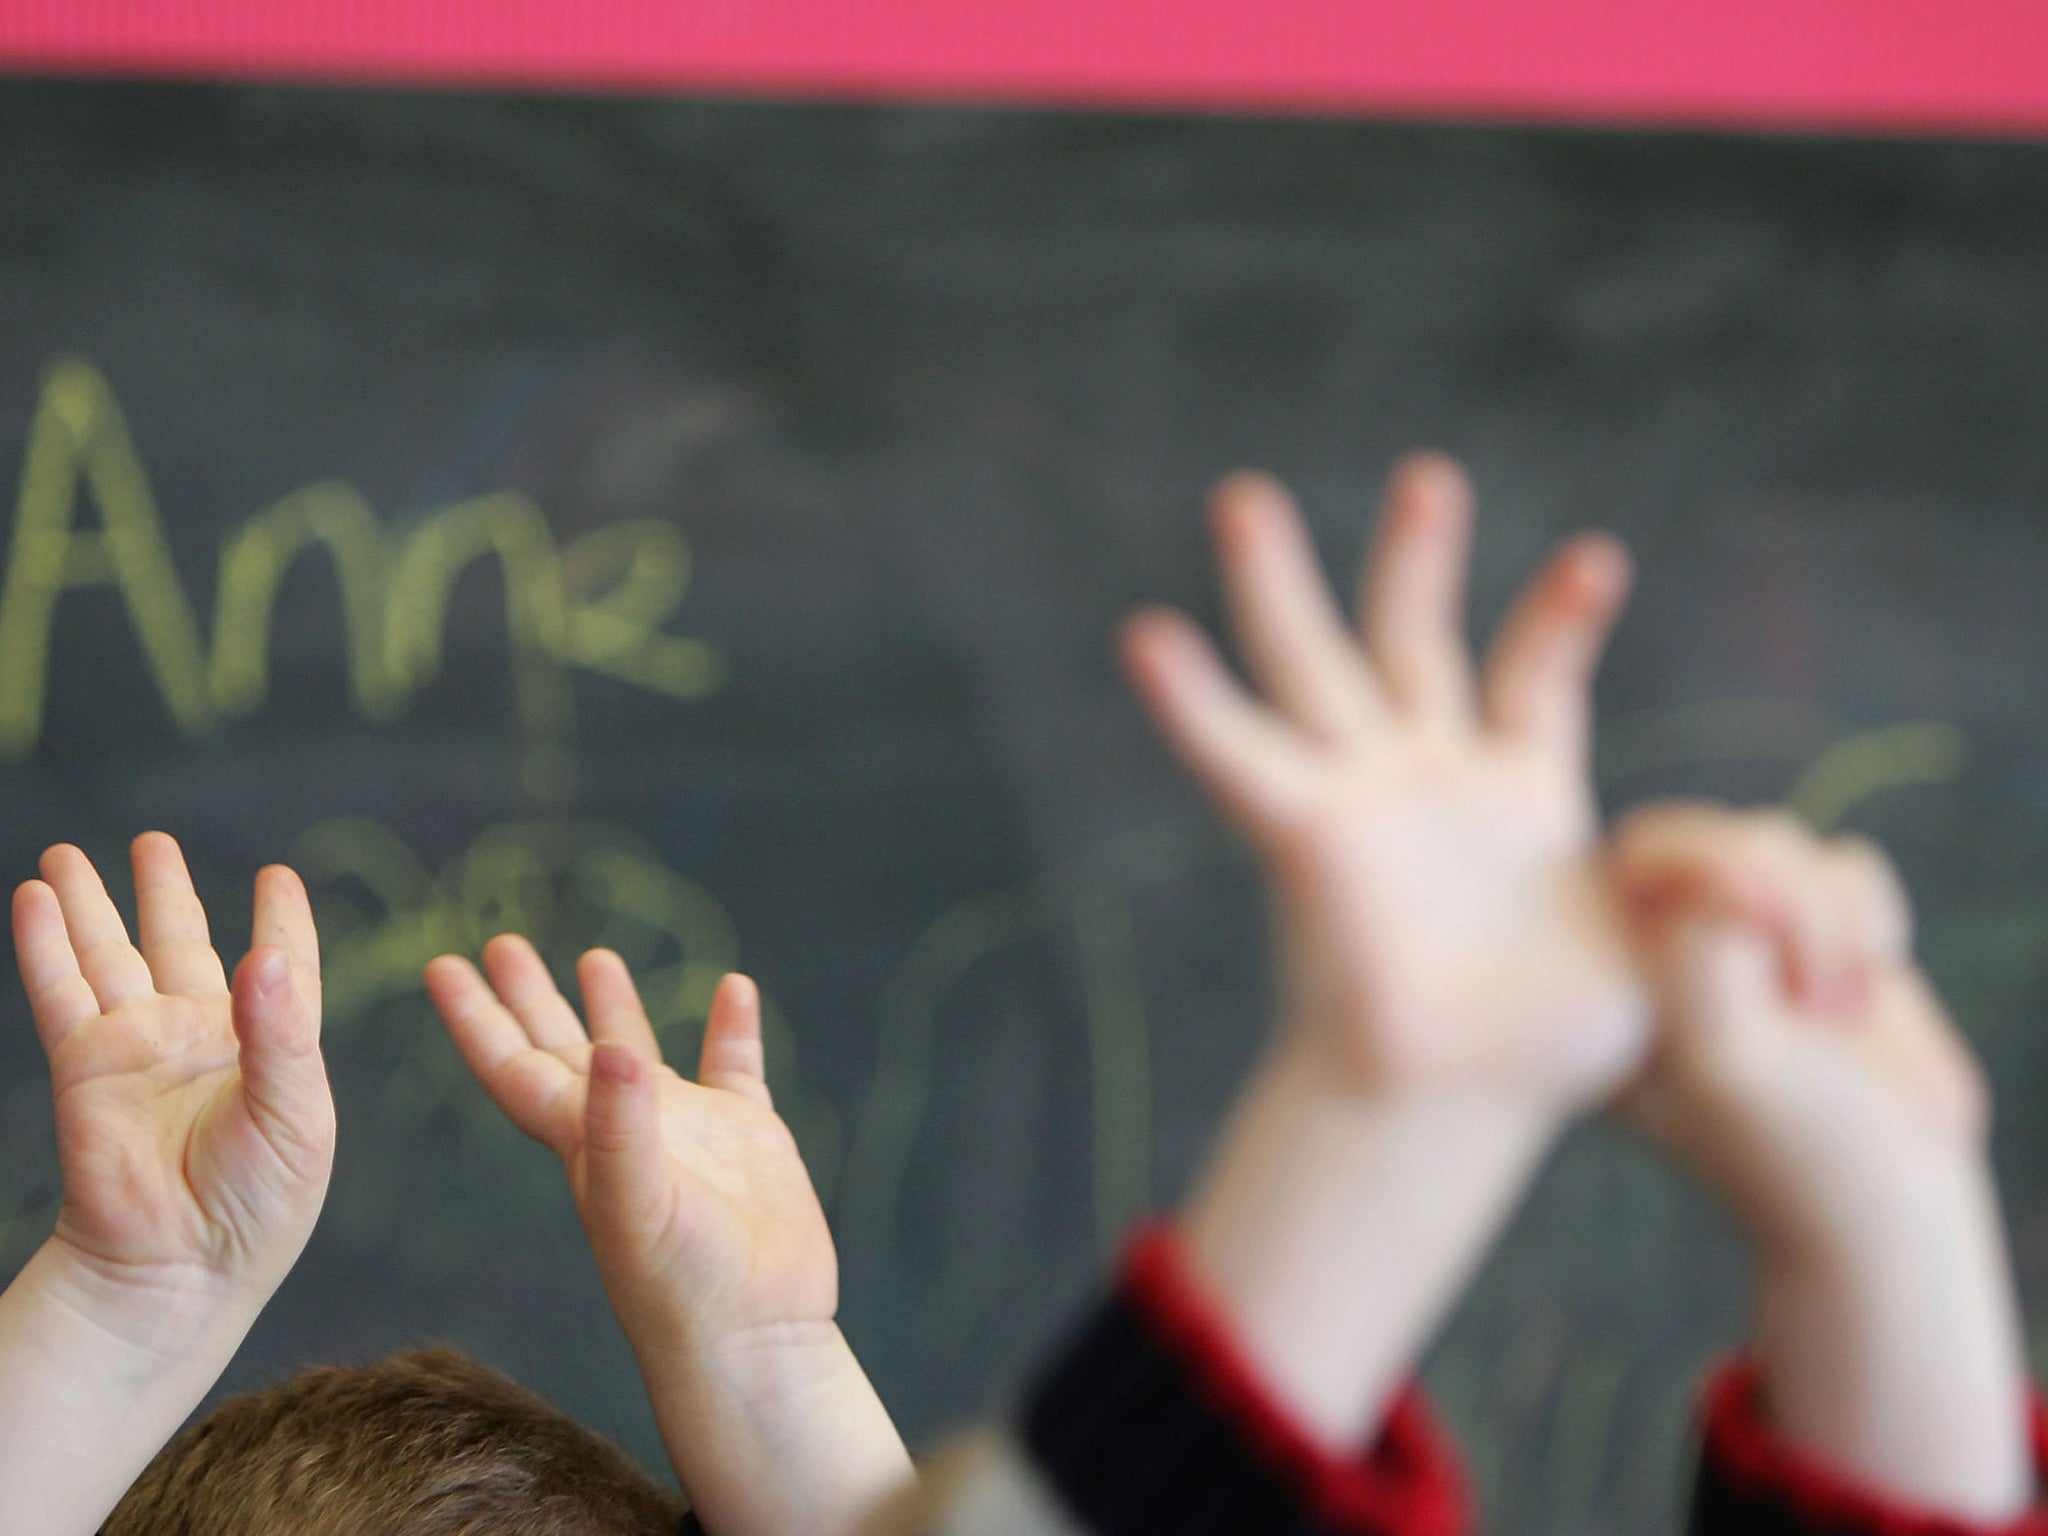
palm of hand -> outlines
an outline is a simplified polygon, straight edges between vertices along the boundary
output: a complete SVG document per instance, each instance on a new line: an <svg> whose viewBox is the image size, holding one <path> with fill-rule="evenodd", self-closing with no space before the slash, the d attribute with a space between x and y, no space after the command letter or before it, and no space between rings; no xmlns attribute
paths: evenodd
<svg viewBox="0 0 2048 1536"><path fill-rule="evenodd" d="M1344 1037L1370 1080L1549 1083L1570 1098L1615 1080L1640 1044L1642 1008L1621 929L1592 870L1594 816L1577 785L1528 750L1467 738L1392 743L1330 763L1319 806L1303 818L1297 845L1280 853L1276 872L1291 945L1290 970L1339 1018L1358 1022Z"/></svg>
<svg viewBox="0 0 2048 1536"><path fill-rule="evenodd" d="M1575 1102L1607 1090L1633 1062L1646 1037L1647 1011L1592 856L1595 820L1586 770L1589 678L1627 582L1620 552L1596 539L1568 545L1531 584L1505 622L1482 678L1476 676L1460 630L1470 494L1452 466L1425 457L1396 470L1355 636L1333 609L1300 524L1276 486L1253 478L1229 482L1217 495L1217 536L1238 639L1265 700L1250 698L1186 621L1160 613L1133 621L1125 652L1136 686L1184 760L1265 856L1280 908L1283 975L1296 1018L1365 1087L1499 1083Z"/></svg>
<svg viewBox="0 0 2048 1536"><path fill-rule="evenodd" d="M225 996L215 1001L157 997L125 1004L80 1028L61 1044L51 1059L60 1158L66 1193L58 1232L82 1252L120 1268L172 1265L197 1258L216 1259L253 1247L251 1185L270 1182L272 1156L241 1100L237 1047Z"/></svg>
<svg viewBox="0 0 2048 1536"><path fill-rule="evenodd" d="M317 1015L301 1003L303 993L317 997L317 943L302 886L287 870L268 869L257 879L256 926L259 945L231 990L206 934L205 918L175 842L147 833L134 847L143 948L134 947L97 873L77 848L54 848L43 860L48 882L30 881L15 896L14 927L20 965L50 1065L64 1197L56 1237L105 1276L126 1281L214 1275L263 1287L280 1280L309 1234L323 1197L332 1156L333 1110L317 1045Z"/></svg>
<svg viewBox="0 0 2048 1536"><path fill-rule="evenodd" d="M659 1128L667 1163L668 1209L643 1231L645 1270L694 1295L699 1305L738 1308L760 1324L830 1320L838 1310L836 1254L827 1222L792 1134L771 1106L744 1093L693 1083L665 1065L658 1070ZM573 1124L563 1127L570 1150L563 1156L581 1204L586 1186L582 1140L583 1088L574 1091Z"/></svg>
<svg viewBox="0 0 2048 1536"><path fill-rule="evenodd" d="M837 1308L837 1264L830 1231L791 1132L772 1106L762 1068L758 998L749 986L722 985L707 1018L700 1081L692 1082L659 1061L659 1046L619 957L595 950L579 965L591 1026L588 1033L529 942L504 935L484 948L489 982L465 961L445 956L427 969L427 985L465 1061L513 1123L548 1146L563 1162L601 1270L634 1299L625 1311L654 1316L687 1334L713 1318L725 1329L830 1321ZM593 1094L594 1042L626 1047L652 1078L652 1118L641 1130L660 1155L630 1159L636 1171L629 1195L595 1177Z"/></svg>

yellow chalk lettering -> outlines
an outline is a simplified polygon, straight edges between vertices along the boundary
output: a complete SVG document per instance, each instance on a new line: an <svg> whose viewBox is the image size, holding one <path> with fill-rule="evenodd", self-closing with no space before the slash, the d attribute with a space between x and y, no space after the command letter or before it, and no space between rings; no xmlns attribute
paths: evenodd
<svg viewBox="0 0 2048 1536"><path fill-rule="evenodd" d="M543 513L531 499L518 493L494 493L440 509L425 518L407 542L391 584L386 619L385 666L403 692L412 693L438 675L443 659L446 610L457 577L478 559L495 555L501 570L516 703L523 724L531 735L553 739L570 723L571 703L561 660L564 619L560 563Z"/></svg>
<svg viewBox="0 0 2048 1536"><path fill-rule="evenodd" d="M659 520L625 520L596 529L566 546L561 559L566 601L561 656L566 662L678 698L701 697L717 688L722 672L715 652L704 642L663 633L661 627L678 609L692 574L688 544L679 529Z"/></svg>
<svg viewBox="0 0 2048 1536"><path fill-rule="evenodd" d="M110 585L120 590L151 672L177 726L193 735L211 728L215 717L198 626L174 567L154 498L118 403L102 377L82 359L62 358L49 370L30 430L4 587L0 585L0 758L19 761L33 752L41 733L49 674L50 631L59 598L74 587ZM102 526L94 532L76 527L82 479L99 508Z"/></svg>
<svg viewBox="0 0 2048 1536"><path fill-rule="evenodd" d="M0 761L26 758L40 740L50 684L50 632L59 599L73 587L114 586L127 604L148 668L174 722L187 737L210 731L220 717L253 714L268 699L278 592L296 561L317 547L330 561L342 605L351 700L363 718L387 724L443 667L447 610L455 584L476 561L495 558L501 574L517 719L532 748L526 780L543 799L565 793L574 771L565 743L574 715L568 668L590 670L674 699L702 698L722 682L721 658L706 642L662 630L681 604L691 576L690 545L679 530L660 520L625 520L588 532L559 551L541 508L525 495L495 492L432 511L405 538L390 537L361 493L335 480L304 486L257 513L221 545L210 653L177 573L161 517L118 401L104 379L82 359L59 358L45 376L29 435L0 604ZM79 502L88 492L99 508L100 527L80 526Z"/></svg>
<svg viewBox="0 0 2048 1536"><path fill-rule="evenodd" d="M323 482L302 488L257 514L222 547L209 683L215 704L227 714L248 714L260 708L268 696L270 644L277 591L294 560L315 545L324 546L331 560L342 600L352 697L365 717L386 722L396 714L402 697L385 663L384 585L385 553L381 523L366 501L353 488L338 482Z"/></svg>

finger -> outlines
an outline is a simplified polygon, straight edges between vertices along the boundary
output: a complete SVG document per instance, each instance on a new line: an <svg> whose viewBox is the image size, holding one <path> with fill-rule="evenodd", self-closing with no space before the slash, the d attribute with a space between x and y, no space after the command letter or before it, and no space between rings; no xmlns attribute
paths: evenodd
<svg viewBox="0 0 2048 1536"><path fill-rule="evenodd" d="M1606 854L1607 871L1625 908L1638 918L1660 921L1705 911L1731 918L1765 923L1772 915L1766 893L1757 889L1746 850L1748 832L1743 813L1714 803L1672 800L1656 802L1630 810L1617 820Z"/></svg>
<svg viewBox="0 0 2048 1536"><path fill-rule="evenodd" d="M1180 615L1155 609L1135 616L1125 624L1120 639L1121 660L1137 694L1181 761L1231 820L1256 837L1274 832L1294 817L1306 800L1311 767L1292 732L1239 688L1201 632Z"/></svg>
<svg viewBox="0 0 2048 1536"><path fill-rule="evenodd" d="M1856 944L1868 958L1876 960L1902 960L1911 956L1914 925L1910 899L1894 865L1877 844L1859 835L1845 833L1828 841L1828 854L1845 888L1846 902L1853 915Z"/></svg>
<svg viewBox="0 0 2048 1536"><path fill-rule="evenodd" d="M562 1056L580 1069L585 1064L589 1039L580 1018L556 985L552 974L530 941L517 934L501 934L486 943L482 956L484 968L497 995L509 1009L533 1045Z"/></svg>
<svg viewBox="0 0 2048 1536"><path fill-rule="evenodd" d="M81 973L56 893L41 880L31 880L18 887L13 900L12 921L18 968L43 1050L52 1057L61 1041L78 1027L99 1017L102 1011L95 994Z"/></svg>
<svg viewBox="0 0 2048 1536"><path fill-rule="evenodd" d="M321 1017L323 989L317 929L306 888L295 871L279 863L259 869L254 888L251 949L275 948L283 952L292 970L295 990L318 1026Z"/></svg>
<svg viewBox="0 0 2048 1536"><path fill-rule="evenodd" d="M1850 1005L1859 988L1853 924L1815 838L1795 819L1780 811L1740 812L1703 804L1678 803L1630 813L1617 828L1608 862L1625 905L1640 924L1665 925L1704 919L1745 926L1764 936L1778 957L1787 991L1802 1005L1833 1012Z"/></svg>
<svg viewBox="0 0 2048 1536"><path fill-rule="evenodd" d="M596 949L586 952L578 961L577 972L591 1026L593 1039L626 1043L639 1055L652 1062L660 1062L660 1046L624 960L609 949Z"/></svg>
<svg viewBox="0 0 2048 1536"><path fill-rule="evenodd" d="M1660 963L1674 1004L1676 1037L1681 1048L1700 1041L1705 1033L1765 1017L1770 1010L1783 1006L1778 960L1768 936L1754 927L1708 917L1689 918L1672 926L1661 948Z"/></svg>
<svg viewBox="0 0 2048 1536"><path fill-rule="evenodd" d="M1285 490L1267 477L1248 473L1231 476L1220 484L1212 499L1212 523L1232 626L1247 666L1273 705L1300 727L1326 740L1346 740L1368 727L1375 716L1374 686L1355 642L1338 615L1306 529Z"/></svg>
<svg viewBox="0 0 2048 1536"><path fill-rule="evenodd" d="M595 1234L645 1232L657 1215L670 1187L666 1157L659 1128L654 1062L625 1040L600 1038L594 1047L583 1131L585 1155L583 1201L585 1218Z"/></svg>
<svg viewBox="0 0 2048 1536"><path fill-rule="evenodd" d="M182 851L174 838L161 832L147 832L136 838L130 851L137 899L139 946L159 992L193 997L216 996L228 992L227 975L211 941L206 912L195 890Z"/></svg>
<svg viewBox="0 0 2048 1536"><path fill-rule="evenodd" d="M745 1093L772 1107L772 1100L766 1080L759 991L750 978L734 972L722 978L711 1000L700 1055L698 1081L707 1086Z"/></svg>
<svg viewBox="0 0 2048 1536"><path fill-rule="evenodd" d="M582 1106L579 1098L581 1074L553 1054L535 1047L526 1032L473 965L457 956L442 956L429 963L424 974L425 987L462 1059L493 1101L519 1129L564 1155L572 1144Z"/></svg>
<svg viewBox="0 0 2048 1536"><path fill-rule="evenodd" d="M104 1013L127 1001L153 995L156 987L146 962L130 941L124 923L96 871L83 852L70 844L48 849L41 862L41 873L57 897L78 966Z"/></svg>
<svg viewBox="0 0 2048 1536"><path fill-rule="evenodd" d="M237 969L232 989L232 1024L238 1040L243 1097L252 1121L286 1166L303 1179L325 1181L333 1159L334 1109L320 1048L319 1013L299 993L292 958L281 948L266 946L252 950Z"/></svg>
<svg viewBox="0 0 2048 1536"><path fill-rule="evenodd" d="M1507 737L1532 740L1582 760L1590 751L1591 684L1608 636L1626 598L1631 568L1624 548L1605 536L1585 535L1568 543L1525 588L1504 620L1490 653L1484 681L1486 719L1493 730Z"/></svg>
<svg viewBox="0 0 2048 1536"><path fill-rule="evenodd" d="M1791 815L1776 810L1748 814L1742 844L1751 866L1745 877L1776 914L1775 930L1787 985L1799 1006L1825 1014L1843 1011L1857 993L1857 965L1850 921L1817 838Z"/></svg>
<svg viewBox="0 0 2048 1536"><path fill-rule="evenodd" d="M1464 597L1471 539L1473 499L1470 484L1457 464L1443 455L1420 453L1406 457L1390 475L1373 554L1361 581L1360 618L1364 637L1385 690L1399 707L1444 717L1462 717L1470 710L1473 689L1472 670L1464 630Z"/></svg>

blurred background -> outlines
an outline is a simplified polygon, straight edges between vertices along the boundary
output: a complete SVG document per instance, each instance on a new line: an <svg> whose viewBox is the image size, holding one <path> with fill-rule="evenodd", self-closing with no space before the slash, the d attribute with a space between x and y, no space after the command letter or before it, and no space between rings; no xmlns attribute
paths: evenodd
<svg viewBox="0 0 2048 1536"><path fill-rule="evenodd" d="M1385 466L1418 442L1463 455L1482 493L1475 610L1482 628L1552 541L1596 523L1635 547L1642 581L1601 683L1599 777L1609 807L1671 791L1777 801L1890 846L1922 907L1924 952L1998 1087L1997 1153L2040 1349L2048 1340L2048 146L2048 31L2010 16L2002 47L1955 21L1917 50L1878 26L1852 56L1703 46L1649 6L1630 11L1647 55L1535 31L1381 39L1368 13L1286 5L1258 48L1227 6L1211 52L1126 14L1120 35L1041 31L929 57L857 28L771 49L745 26L657 53L529 5L493 30L217 36L142 2L97 30L54 10L0 20L0 668L0 870L20 879L58 838L117 868L131 833L160 826L183 838L226 948L240 945L256 867L291 860L317 893L344 1142L315 1243L222 1387L434 1337L463 1345L662 1464L553 1159L506 1128L460 1067L417 987L423 960L519 928L561 969L593 942L618 946L642 976L672 1059L691 1060L712 981L741 965L770 1001L771 1073L840 1234L847 1331L914 1441L987 1410L1078 1302L1131 1219L1178 1194L1266 1025L1266 933L1251 870L1153 740L1110 664L1113 624L1141 600L1214 610L1199 502L1214 475L1255 462L1294 484L1346 589ZM1742 1329L1741 1255L1701 1202L1636 1147L1596 1127L1569 1142L1429 1364L1498 1525L1529 1533L1674 1529L1693 1384ZM57 1191L45 1077L21 998L0 997L0 1275L47 1235Z"/></svg>

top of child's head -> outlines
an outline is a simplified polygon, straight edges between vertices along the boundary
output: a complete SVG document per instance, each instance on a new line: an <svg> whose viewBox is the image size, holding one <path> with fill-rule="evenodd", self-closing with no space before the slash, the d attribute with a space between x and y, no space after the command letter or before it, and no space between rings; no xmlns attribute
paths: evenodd
<svg viewBox="0 0 2048 1536"><path fill-rule="evenodd" d="M686 1501L648 1476L623 1450L496 1371L446 1347L424 1347L391 1355L366 1365L310 1368L272 1386L232 1396L186 1429L154 1461L103 1525L101 1536L673 1536L683 1525Z"/></svg>

